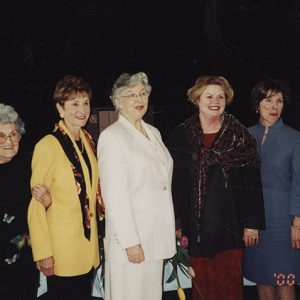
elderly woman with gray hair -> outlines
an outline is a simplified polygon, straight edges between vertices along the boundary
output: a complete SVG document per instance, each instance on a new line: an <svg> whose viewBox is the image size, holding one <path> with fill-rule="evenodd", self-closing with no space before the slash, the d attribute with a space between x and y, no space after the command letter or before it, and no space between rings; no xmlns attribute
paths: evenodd
<svg viewBox="0 0 300 300"><path fill-rule="evenodd" d="M31 251L27 225L27 208L30 198L30 187L29 183L30 173L30 157L26 158L24 153L19 153L19 146L21 137L25 132L25 128L24 123L12 106L0 103L0 174L1 182L0 205L0 243L1 247L0 256L0 299L33 299L36 295L36 290L38 283L38 273L33 262ZM46 188L42 187L37 189L47 197L49 196ZM41 196L40 200L43 200Z"/></svg>
<svg viewBox="0 0 300 300"><path fill-rule="evenodd" d="M133 74L123 73L116 81L112 89L111 99L119 115L118 120L103 131L99 137L98 146L98 158L100 174L101 189L106 211L106 225L105 248L106 257L105 300L142 300L158 300L162 298L162 286L163 260L172 257L175 253L175 227L171 188L173 161L161 138L159 131L154 127L142 120L148 108L148 101L151 90L147 75L142 72Z"/></svg>

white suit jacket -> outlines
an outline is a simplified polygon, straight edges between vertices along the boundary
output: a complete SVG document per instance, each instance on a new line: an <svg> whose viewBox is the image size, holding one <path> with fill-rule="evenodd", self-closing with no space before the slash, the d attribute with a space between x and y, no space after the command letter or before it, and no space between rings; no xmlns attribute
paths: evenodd
<svg viewBox="0 0 300 300"><path fill-rule="evenodd" d="M174 255L176 251L174 214L171 191L171 185L173 166L173 161L161 138L159 131L149 124L142 122L149 139L144 136L123 116L119 116L118 121L106 128L100 135L97 149L101 188L106 214L105 256L108 261L119 263L129 263L125 249L138 244L142 245L146 261L170 258Z"/></svg>

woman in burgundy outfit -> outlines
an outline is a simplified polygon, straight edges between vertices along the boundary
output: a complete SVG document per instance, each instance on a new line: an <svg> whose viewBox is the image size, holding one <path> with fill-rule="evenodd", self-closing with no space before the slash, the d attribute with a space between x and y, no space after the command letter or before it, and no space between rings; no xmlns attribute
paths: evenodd
<svg viewBox="0 0 300 300"><path fill-rule="evenodd" d="M260 172L260 160L257 153L255 141L246 128L242 125L231 115L224 111L226 106L232 102L233 91L226 79L222 77L201 76L187 92L188 98L200 111L177 127L169 139L168 145L174 160L173 189L173 195L176 217L180 218L183 234L187 236L189 240L190 263L195 272L193 291L193 299L235 300L242 299L242 250L244 246L251 247L259 242L259 230L264 229L264 212Z"/></svg>

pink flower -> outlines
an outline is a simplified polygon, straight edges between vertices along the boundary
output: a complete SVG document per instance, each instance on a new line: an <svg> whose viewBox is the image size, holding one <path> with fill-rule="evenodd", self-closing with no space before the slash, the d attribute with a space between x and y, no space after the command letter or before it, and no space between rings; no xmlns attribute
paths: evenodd
<svg viewBox="0 0 300 300"><path fill-rule="evenodd" d="M188 246L188 238L185 236L183 236L180 241L180 246L183 248L187 248Z"/></svg>

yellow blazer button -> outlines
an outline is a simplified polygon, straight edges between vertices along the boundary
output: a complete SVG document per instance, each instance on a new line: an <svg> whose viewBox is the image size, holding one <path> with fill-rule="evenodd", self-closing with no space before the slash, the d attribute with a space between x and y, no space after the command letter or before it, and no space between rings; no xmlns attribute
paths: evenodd
<svg viewBox="0 0 300 300"><path fill-rule="evenodd" d="M92 218L94 216L93 213L90 213L90 217Z"/></svg>

